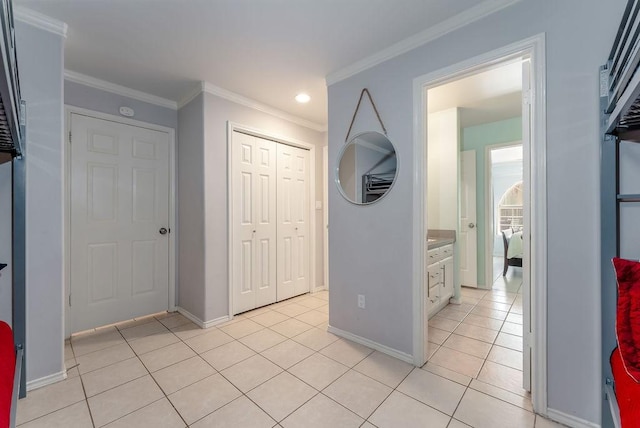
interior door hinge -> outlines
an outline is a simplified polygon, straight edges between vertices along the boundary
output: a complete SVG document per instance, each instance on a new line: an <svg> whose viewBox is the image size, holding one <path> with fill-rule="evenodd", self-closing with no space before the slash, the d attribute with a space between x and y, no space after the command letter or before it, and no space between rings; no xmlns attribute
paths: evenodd
<svg viewBox="0 0 640 428"><path fill-rule="evenodd" d="M532 343L533 337L531 333L529 332L524 332L524 334L523 336L525 340L523 346L524 349L531 349L532 347Z"/></svg>
<svg viewBox="0 0 640 428"><path fill-rule="evenodd" d="M71 305L71 292L68 297L68 303L70 307Z"/></svg>
<svg viewBox="0 0 640 428"><path fill-rule="evenodd" d="M525 90L522 95L523 99L523 103L526 105L531 105L531 90Z"/></svg>
<svg viewBox="0 0 640 428"><path fill-rule="evenodd" d="M70 130L69 133L69 138L68 136L69 140L70 145L72 141L72 134Z"/></svg>

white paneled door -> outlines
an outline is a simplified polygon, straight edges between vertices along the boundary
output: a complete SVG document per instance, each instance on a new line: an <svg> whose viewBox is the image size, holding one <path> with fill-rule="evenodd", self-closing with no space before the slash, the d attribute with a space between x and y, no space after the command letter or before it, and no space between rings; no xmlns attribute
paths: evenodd
<svg viewBox="0 0 640 428"><path fill-rule="evenodd" d="M162 132L71 113L70 198L70 299L71 331L80 331L169 309L169 133Z"/></svg>
<svg viewBox="0 0 640 428"><path fill-rule="evenodd" d="M231 150L231 207L232 241L231 286L233 315L308 292L310 283L309 279L310 249L309 236L310 230L309 219L309 151L233 130Z"/></svg>
<svg viewBox="0 0 640 428"><path fill-rule="evenodd" d="M232 197L233 235L235 240L232 273L234 280L233 294L234 313L238 313L276 302L276 147L277 143L234 131L232 154L234 160L233 179L235 186Z"/></svg>
<svg viewBox="0 0 640 428"><path fill-rule="evenodd" d="M309 212L309 151L278 143L277 148L278 170L277 183L277 196L278 206L277 210L278 224L277 230L278 248L278 262L277 279L278 301L308 292L310 284L309 277L309 239L310 229L308 216Z"/></svg>
<svg viewBox="0 0 640 428"><path fill-rule="evenodd" d="M477 287L477 250L476 205L476 150L467 150L461 152L461 179L460 202L460 257L459 268L461 285L471 287Z"/></svg>

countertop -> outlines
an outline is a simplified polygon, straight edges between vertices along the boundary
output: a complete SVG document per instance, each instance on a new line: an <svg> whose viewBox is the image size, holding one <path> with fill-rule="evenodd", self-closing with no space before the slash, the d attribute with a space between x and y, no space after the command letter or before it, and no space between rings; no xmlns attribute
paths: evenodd
<svg viewBox="0 0 640 428"><path fill-rule="evenodd" d="M434 249L437 248L444 246L448 244L453 244L456 240L452 238L428 238L427 241L427 246L428 250Z"/></svg>
<svg viewBox="0 0 640 428"><path fill-rule="evenodd" d="M429 229L427 235L427 246L428 250L438 248L449 244L453 244L456 239L456 234L455 230L449 230Z"/></svg>

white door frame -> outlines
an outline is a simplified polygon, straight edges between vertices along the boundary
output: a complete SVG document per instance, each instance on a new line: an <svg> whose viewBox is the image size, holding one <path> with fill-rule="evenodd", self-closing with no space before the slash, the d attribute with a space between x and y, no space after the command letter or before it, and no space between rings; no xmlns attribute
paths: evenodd
<svg viewBox="0 0 640 428"><path fill-rule="evenodd" d="M495 279L493 276L493 253L494 249L493 242L493 238L488 240L488 231L493 228L492 222L493 218L492 208L491 189L492 180L491 161L490 154L492 150L518 146L522 146L522 140L510 142L494 144L485 147L484 155L485 159L485 199L484 203L485 207L485 263L485 288L490 290Z"/></svg>
<svg viewBox="0 0 640 428"><path fill-rule="evenodd" d="M228 294L229 298L228 307L229 320L233 318L233 286L234 282L233 271L233 238L232 198L233 186L233 167L232 156L233 132L237 131L257 137L270 140L291 146L309 150L310 156L309 211L310 231L309 248L310 260L310 269L309 292L316 290L316 227L315 204L316 165L315 161L316 157L316 149L315 145L290 138L273 134L231 121L227 121L227 202L228 258Z"/></svg>
<svg viewBox="0 0 640 428"><path fill-rule="evenodd" d="M171 312L176 310L176 292L175 288L176 280L176 264L175 243L178 232L175 226L176 211L175 198L176 157L175 146L175 129L163 126L86 109L65 104L65 142L63 151L64 163L64 232L63 230L64 242L63 281L65 288L64 316L65 320L65 337L69 337L73 332L71 321L69 306L71 263L71 196L71 155L70 144L71 120L72 114L76 114L113 122L167 133L169 137L169 227L169 241L168 306L167 310Z"/></svg>
<svg viewBox="0 0 640 428"><path fill-rule="evenodd" d="M458 226L456 238L457 248L456 255L461 258L464 252L466 251L465 255L468 259L466 269L470 264L475 265L475 275L469 275L470 268L464 272L459 259L458 262L458 268L459 288L463 285L473 288L480 288L478 282L478 265L477 261L478 243L478 232L477 221L478 217L477 206L477 159L478 151L475 149L459 150L457 153L459 161L458 163L459 171L458 194ZM470 198L466 198L470 192L464 191L466 184L470 181L469 177L472 177L474 198L472 204L467 203ZM468 216L468 211L471 209L475 212L475 218L473 222L467 217L463 225L462 203L463 199L467 208L465 215ZM472 232L466 232L465 241L462 240L463 231L469 228L469 222L474 224ZM470 245L469 240L469 233L475 233L475 245ZM469 157L473 151L473 162L470 168L465 161L470 159L463 159ZM473 175L467 173L469 169L473 169ZM472 248L473 257L469 257L469 252ZM470 284L469 277L474 278ZM463 161L467 167L463 169ZM467 180L463 179L467 175ZM472 205L472 208L468 206Z"/></svg>
<svg viewBox="0 0 640 428"><path fill-rule="evenodd" d="M426 359L424 354L425 326L424 282L426 245L426 225L425 194L426 184L427 96L427 89L474 73L525 55L531 59L533 84L531 89L532 137L526 156L530 157L531 169L530 183L531 187L531 264L530 276L532 287L531 311L532 317L532 400L534 411L543 415L548 414L547 399L547 283L547 248L546 227L547 223L546 148L546 95L545 34L538 35L492 51L416 78L413 82L413 133L414 137L413 230L413 344L414 364L421 365Z"/></svg>
<svg viewBox="0 0 640 428"><path fill-rule="evenodd" d="M323 147L323 225L323 234L324 238L323 243L323 250L324 286L325 290L329 290L329 257L328 244L329 240L328 225L328 177L329 173L328 152L328 145Z"/></svg>

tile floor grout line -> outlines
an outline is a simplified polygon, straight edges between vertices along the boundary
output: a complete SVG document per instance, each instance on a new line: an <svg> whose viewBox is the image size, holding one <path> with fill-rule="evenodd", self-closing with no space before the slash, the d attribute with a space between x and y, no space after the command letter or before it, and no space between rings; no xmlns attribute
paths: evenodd
<svg viewBox="0 0 640 428"><path fill-rule="evenodd" d="M277 426L278 425L287 418L314 398L321 393L321 392L316 389L312 387L315 393L307 400L302 403L289 413L285 416L279 420L276 419L260 406L260 404L253 400L247 393L243 395L248 399L275 421ZM255 389L258 387L254 388Z"/></svg>
<svg viewBox="0 0 640 428"><path fill-rule="evenodd" d="M535 413L525 408L518 405L512 403L499 397L497 397L489 393L487 393L473 387L471 387L473 381L469 384L468 388L480 393L487 395L511 405L533 413ZM520 398L526 399L530 397L528 397L518 394L514 392L498 386L490 384L481 380L477 379L472 379L491 387L492 387L511 394Z"/></svg>
<svg viewBox="0 0 640 428"><path fill-rule="evenodd" d="M328 387L328 386L323 389L323 390L319 392L319 394L337 404L348 411L353 414L357 417L363 420L363 423L367 421L368 418L364 418L343 404L337 401L322 392ZM388 396L384 399L388 398Z"/></svg>
<svg viewBox="0 0 640 428"><path fill-rule="evenodd" d="M390 396L393 392L395 392L402 393L396 389L410 376L410 375L413 371L417 369L421 370L422 368L421 367L413 366L412 370L409 371L396 386L397 387L392 388L392 390L387 396L386 398L379 403L373 411L365 420L365 422L368 422L375 426L376 425L369 421L369 418L375 414L376 412L382 405Z"/></svg>
<svg viewBox="0 0 640 428"><path fill-rule="evenodd" d="M120 331L116 327L116 329L125 341L135 356L128 359L137 358L143 366L147 372L147 374L128 381L116 386L100 392L91 397L88 397L84 385L84 379L82 378L83 374L79 374L80 379L83 387L83 392L84 392L87 405L94 428L101 428L96 426L90 406L88 402L89 398L93 398L98 396L108 391L112 390L116 388L130 383L142 378L143 377L149 375L155 383L155 380L146 367L135 352L131 347L128 341L122 335ZM114 420L107 423L106 425L111 423L137 411L147 406L144 406L139 409L137 409L125 414ZM160 391L164 394L164 392L160 387ZM90 372L86 372L85 374L92 373Z"/></svg>
<svg viewBox="0 0 640 428"><path fill-rule="evenodd" d="M455 415L462 402L463 399L470 387L470 384L472 383L473 379L472 380L466 387L463 393L460 397L456 406L451 415L451 419L448 424L447 427L449 426L454 419L454 415Z"/></svg>
<svg viewBox="0 0 640 428"><path fill-rule="evenodd" d="M26 421L24 421L18 425L16 425L17 428L21 427L25 425L46 417L52 414L63 410L83 402L88 406L86 396L82 399L73 403L69 404L47 413ZM93 425L93 421L92 419L92 423Z"/></svg>
<svg viewBox="0 0 640 428"><path fill-rule="evenodd" d="M115 419L100 427L96 427L94 423L94 428L98 428L105 427L132 414L137 412L158 402L167 397L165 396L164 396L138 409L134 410Z"/></svg>
<svg viewBox="0 0 640 428"><path fill-rule="evenodd" d="M89 414L93 427L96 428L96 424L91 407L89 404L89 397L88 397L84 383L84 379L83 379L79 369L78 370L78 374L81 384L85 398L86 403ZM116 330L121 337L128 344L118 329L116 327ZM95 394L98 395L100 394Z"/></svg>
<svg viewBox="0 0 640 428"><path fill-rule="evenodd" d="M169 398L169 397L164 390L159 384L155 378L150 372L149 374L156 385L162 393L164 398L172 407L175 411L176 413L184 423L187 428L189 425L186 421L183 416L178 410L173 403ZM159 401L163 398L157 400L158 401ZM206 376L205 378L202 379L206 379ZM182 360L185 361L187 360Z"/></svg>

